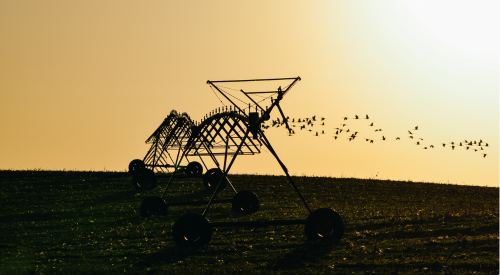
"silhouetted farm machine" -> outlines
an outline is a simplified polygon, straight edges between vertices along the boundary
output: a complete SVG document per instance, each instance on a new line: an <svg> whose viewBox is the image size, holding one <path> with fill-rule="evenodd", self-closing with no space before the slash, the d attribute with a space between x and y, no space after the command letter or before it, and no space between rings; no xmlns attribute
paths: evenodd
<svg viewBox="0 0 500 275"><path fill-rule="evenodd" d="M128 167L134 177L134 187L145 189L153 188L157 183L154 171L163 172L169 168L174 168L163 193L162 197L147 197L141 205L141 215L145 217L166 214L168 206L191 205L206 205L202 213L186 213L175 222L172 232L175 243L180 246L196 247L208 244L212 237L212 228L221 227L284 225L304 224L306 237L311 240L326 240L339 241L345 232L342 217L335 211L329 208L322 208L312 211L261 128L262 123L270 119L271 112L277 108L289 131L292 132L285 116L279 105L284 96L301 78L288 78L212 81L206 81L224 106L206 115L200 123L193 122L186 114L180 116L176 113L171 113L147 141L153 144L143 160L133 160ZM209 222L207 216L211 206L216 203L232 203L232 209L237 212L253 213L259 210L259 201L257 196L249 190L237 191L227 176L238 155L251 155L260 153L263 145L278 162L285 174L288 181L293 188L308 212L307 219L288 219L278 220L260 219L255 221ZM205 185L212 192L208 201L200 201L169 203L164 199L169 187L183 170L188 176L203 177ZM246 91L228 88L222 85L241 82L261 83L280 80L288 85L273 91ZM189 157L199 157L206 169L208 169L203 157L211 159L217 168L209 169L205 175L201 176L203 167L197 162L190 162L185 167L179 164ZM220 193L228 184L235 194L232 199L217 199ZM264 102L270 102L270 106L261 107ZM172 155L172 151L176 151L175 161ZM166 164L170 161L175 164Z"/></svg>
<svg viewBox="0 0 500 275"><path fill-rule="evenodd" d="M152 189L156 187L157 181L154 172L169 172L169 168L178 168L187 176L198 177L202 175L203 171L203 166L197 161L190 162L186 157L188 164L183 166L179 164L168 164L171 163L177 163L174 159L176 155L181 154L185 147L187 141L191 135L194 125L194 123L186 113L179 114L176 110L172 110L168 116L145 142L152 145L143 159L144 160L136 159L130 162L129 167L129 172L133 174L133 185L136 189L144 191ZM205 164L201 158L199 159Z"/></svg>

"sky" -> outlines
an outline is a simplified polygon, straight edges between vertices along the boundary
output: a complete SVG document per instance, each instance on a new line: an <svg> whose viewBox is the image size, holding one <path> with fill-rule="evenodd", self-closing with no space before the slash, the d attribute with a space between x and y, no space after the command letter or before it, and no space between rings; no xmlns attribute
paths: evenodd
<svg viewBox="0 0 500 275"><path fill-rule="evenodd" d="M125 171L131 160L144 157L150 146L144 142L173 110L187 113L196 121L222 104L205 82L218 80L301 77L299 81L282 100L281 107L289 118L325 117L324 135L316 137L313 132L299 131L290 137L282 127L266 129L266 135L291 175L369 178L489 186L499 186L499 1L343 1L50 1L0 1L0 169L21 169ZM269 152L258 155L238 157L230 173L284 175L280 166ZM460 147L451 150L450 143L466 140L487 142L489 146L477 152ZM335 130L342 122L359 132L359 139L349 141L345 136L334 140ZM363 118L367 115L381 132L376 132L363 120L353 120L356 114ZM423 138L420 146L407 134L417 126L419 130L415 137ZM427 145L435 145L433 149L422 150Z"/></svg>

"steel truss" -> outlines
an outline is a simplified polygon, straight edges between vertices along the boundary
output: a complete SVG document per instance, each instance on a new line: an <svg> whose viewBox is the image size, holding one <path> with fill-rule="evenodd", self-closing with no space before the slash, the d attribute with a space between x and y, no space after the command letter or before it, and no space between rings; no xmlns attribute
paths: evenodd
<svg viewBox="0 0 500 275"><path fill-rule="evenodd" d="M185 143L183 150L179 150L174 163L179 163L189 156L209 156L218 168L212 179L213 190L209 201L167 204L164 200L167 190L179 170L177 164L161 198L157 197L150 197L148 204L149 210L155 214L166 214L167 206L180 205L206 205L201 214L195 213L189 213L182 216L175 222L172 233L176 245L195 247L210 243L213 227L234 226L253 226L305 224L305 232L307 237L312 240L330 240L339 241L343 235L344 229L342 218L336 211L329 208L322 208L312 211L290 175L286 167L277 154L261 128L263 122L270 119L270 115L276 106L290 132L288 122L279 104L283 97L301 78L256 79L244 80L206 81L216 91L230 104L222 108L204 117L201 123L191 127L191 132ZM238 192L227 178L228 174L238 155L251 155L260 153L263 145L275 158L285 174L288 181L301 200L308 215L307 219L291 220L273 220L261 219L257 221L235 222L209 222L207 216L212 203L231 202L234 210L241 212L256 212L260 206L257 196L252 192L245 190ZM233 82L270 81L290 79L291 83L282 90L281 86L275 91L261 91L247 92L240 90L241 94L247 99L248 109L237 102L221 87L220 83ZM231 200L216 200L218 194L228 183L236 195ZM271 105L264 108L253 98L255 94L269 94L277 98L270 97ZM216 156L223 157L223 162L218 160Z"/></svg>

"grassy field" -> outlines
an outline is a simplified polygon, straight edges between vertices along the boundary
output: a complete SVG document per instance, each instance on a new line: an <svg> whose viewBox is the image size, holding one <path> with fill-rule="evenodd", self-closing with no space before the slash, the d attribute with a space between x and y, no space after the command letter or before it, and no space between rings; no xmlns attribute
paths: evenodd
<svg viewBox="0 0 500 275"><path fill-rule="evenodd" d="M123 172L28 171L11 171L1 170L0 175L0 274L80 274L84 273L193 274L342 274L374 273L379 274L499 274L499 188L367 179L309 177L293 177L312 209L327 207L337 210L343 216L346 234L338 245L312 243L305 238L303 225L259 227L215 228L211 243L199 249L178 248L170 237L173 224L183 213L194 212L201 213L204 206L184 206L170 207L168 215L161 217L141 218L138 210L144 197L162 194L167 178L159 176L159 187L141 194L132 187L130 174ZM234 214L230 204L214 204L207 216L211 222L268 219L305 219L308 213L284 176L230 175L230 179L238 190L251 190L259 196L261 210L252 214ZM204 188L200 179L176 179L167 193L166 202L206 199L210 194ZM232 191L228 187L220 194L220 198L232 198Z"/></svg>

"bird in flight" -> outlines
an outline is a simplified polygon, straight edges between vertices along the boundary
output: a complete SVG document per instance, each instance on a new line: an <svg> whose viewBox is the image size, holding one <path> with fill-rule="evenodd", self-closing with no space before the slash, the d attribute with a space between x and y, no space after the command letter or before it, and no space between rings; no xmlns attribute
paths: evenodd
<svg viewBox="0 0 500 275"><path fill-rule="evenodd" d="M369 117L367 113L365 119L369 119Z"/></svg>

